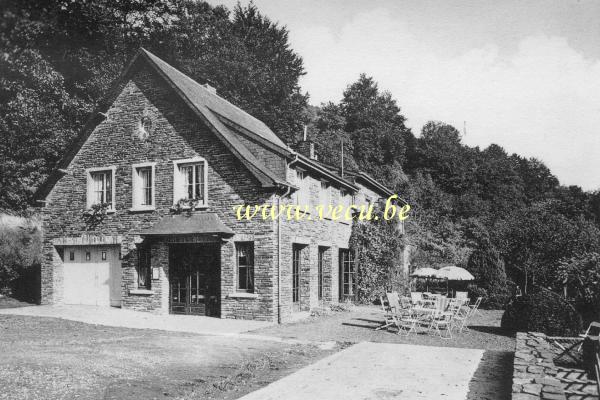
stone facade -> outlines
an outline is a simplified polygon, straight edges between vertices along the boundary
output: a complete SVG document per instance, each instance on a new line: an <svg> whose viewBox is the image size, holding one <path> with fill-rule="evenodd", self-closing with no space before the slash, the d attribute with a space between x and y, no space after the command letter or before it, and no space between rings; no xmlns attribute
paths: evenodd
<svg viewBox="0 0 600 400"><path fill-rule="evenodd" d="M544 333L520 332L517 335L513 377L512 394L512 400L534 400L538 399L549 400L567 400L560 380L556 379L557 373L557 369L553 361L554 355Z"/></svg>
<svg viewBox="0 0 600 400"><path fill-rule="evenodd" d="M120 249L122 270L121 289L122 307L160 313L170 312L170 249L172 243L200 243L208 239L189 236L173 238L146 238L139 232L151 227L169 213L174 201L174 161L201 157L207 161L208 204L195 212L217 214L221 221L235 233L232 237L211 238L211 243L218 246L220 270L219 313L222 318L243 318L285 322L292 315L292 244L302 245L301 289L301 310L308 310L319 305L339 301L339 249L347 249L352 224L333 220L296 222L281 218L274 221L257 218L239 221L234 214L234 207L243 204L291 204L289 191L264 188L246 167L152 68L141 66L122 84L116 97L106 112L106 118L97 125L48 194L42 211L44 232L44 260L42 268L42 303L47 304L63 302L63 269L61 243L66 242L92 246L99 240L112 240ZM114 208L97 228L84 224L82 213L87 207L87 169L100 167L114 169ZM154 162L155 202L153 209L140 211L133 208L133 164ZM295 174L288 159L257 141L240 134L238 140L280 178L291 180ZM238 292L237 284L236 242L254 242L254 293ZM152 278L150 290L137 288L138 247L150 248L152 269L159 272ZM319 202L320 180L309 173L311 205ZM323 298L319 301L317 261L320 248L323 252ZM152 130L146 139L137 134L142 116L152 118ZM355 201L361 201L366 196L374 201L383 196L362 186ZM332 186L333 204L340 202L340 188Z"/></svg>

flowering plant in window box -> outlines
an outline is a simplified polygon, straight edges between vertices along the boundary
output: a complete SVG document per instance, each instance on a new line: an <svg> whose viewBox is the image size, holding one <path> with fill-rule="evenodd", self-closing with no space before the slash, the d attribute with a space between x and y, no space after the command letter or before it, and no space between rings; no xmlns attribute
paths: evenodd
<svg viewBox="0 0 600 400"><path fill-rule="evenodd" d="M199 203L199 199L194 198L188 199L184 199L182 198L175 203L170 209L170 212L174 214L180 214L185 211L190 214L195 210Z"/></svg>
<svg viewBox="0 0 600 400"><path fill-rule="evenodd" d="M107 215L107 211L111 208L111 203L101 203L93 204L90 209L84 210L82 214L82 218L86 226L87 230L93 230L103 223Z"/></svg>

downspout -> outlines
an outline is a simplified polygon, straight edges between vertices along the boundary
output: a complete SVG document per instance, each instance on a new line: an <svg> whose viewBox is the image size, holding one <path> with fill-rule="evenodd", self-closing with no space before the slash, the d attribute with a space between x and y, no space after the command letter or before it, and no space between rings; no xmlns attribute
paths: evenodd
<svg viewBox="0 0 600 400"><path fill-rule="evenodd" d="M277 279L278 283L277 288L277 313L278 323L281 324L282 322L281 307L281 288L282 284L281 273L281 219L279 213L282 198L288 196L291 192L291 186L287 185L285 192L281 195L277 195L277 216L278 214L277 223ZM298 159L297 153L293 160L286 164L285 170L286 176L289 168L289 165Z"/></svg>
<svg viewBox="0 0 600 400"><path fill-rule="evenodd" d="M284 194L277 196L277 207L276 214L278 215L277 222L277 277L278 281L277 298L277 309L278 323L281 324L282 323L281 308L281 287L282 283L281 276L281 219L279 213L281 202L282 197L288 196L291 191L291 187L289 185Z"/></svg>

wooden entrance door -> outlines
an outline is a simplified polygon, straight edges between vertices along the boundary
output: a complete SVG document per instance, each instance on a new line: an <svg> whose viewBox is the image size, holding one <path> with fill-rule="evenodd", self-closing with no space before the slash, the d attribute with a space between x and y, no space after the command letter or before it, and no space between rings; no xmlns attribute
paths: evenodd
<svg viewBox="0 0 600 400"><path fill-rule="evenodd" d="M189 244L181 245L170 246L170 265L169 263L171 296L170 309L171 313L216 316L220 314L220 266L218 254L218 247L211 245L193 245Z"/></svg>
<svg viewBox="0 0 600 400"><path fill-rule="evenodd" d="M354 258L354 254L351 250L345 249L340 249L339 255L340 271L340 301L357 301L356 266Z"/></svg>
<svg viewBox="0 0 600 400"><path fill-rule="evenodd" d="M294 244L292 250L292 311L296 312L300 311L300 282L301 260L301 246Z"/></svg>

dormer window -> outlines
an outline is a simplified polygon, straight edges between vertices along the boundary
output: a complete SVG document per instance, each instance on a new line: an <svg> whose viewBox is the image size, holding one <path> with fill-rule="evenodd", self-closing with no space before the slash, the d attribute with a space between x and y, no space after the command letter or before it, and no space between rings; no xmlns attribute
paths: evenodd
<svg viewBox="0 0 600 400"><path fill-rule="evenodd" d="M115 211L115 189L114 185L115 167L107 167L105 168L93 168L87 170L87 208L91 208L93 205L106 204L108 208L108 211Z"/></svg>
<svg viewBox="0 0 600 400"><path fill-rule="evenodd" d="M205 160L201 158L174 161L174 204L181 200L197 200L197 206L207 206L207 164Z"/></svg>

